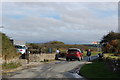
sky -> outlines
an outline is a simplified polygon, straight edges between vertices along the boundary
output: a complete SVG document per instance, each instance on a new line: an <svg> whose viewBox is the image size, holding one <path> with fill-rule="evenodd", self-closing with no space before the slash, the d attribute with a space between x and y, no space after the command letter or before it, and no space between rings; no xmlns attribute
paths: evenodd
<svg viewBox="0 0 120 80"><path fill-rule="evenodd" d="M118 3L116 2L5 2L3 3L2 4L2 10L0 13L1 15L2 13L2 23L1 22L0 25L2 24L4 26L4 27L2 31L8 35L10 37L11 37L16 40L23 40L27 42L33 42L40 43L52 41L56 40L65 42L67 44L86 44L91 43L94 41L100 41L104 35L108 34L108 32L113 31L117 32L118 28Z"/></svg>

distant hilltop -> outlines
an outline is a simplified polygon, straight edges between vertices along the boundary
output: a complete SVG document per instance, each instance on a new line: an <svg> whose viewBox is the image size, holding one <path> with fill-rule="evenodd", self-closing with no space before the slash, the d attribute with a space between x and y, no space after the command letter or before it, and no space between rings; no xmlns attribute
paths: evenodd
<svg viewBox="0 0 120 80"><path fill-rule="evenodd" d="M66 44L64 42L60 41L50 41L48 42L44 44Z"/></svg>

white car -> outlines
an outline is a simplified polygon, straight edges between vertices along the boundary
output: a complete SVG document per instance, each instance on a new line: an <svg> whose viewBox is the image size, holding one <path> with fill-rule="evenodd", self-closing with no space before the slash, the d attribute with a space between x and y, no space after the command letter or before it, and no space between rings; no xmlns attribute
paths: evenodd
<svg viewBox="0 0 120 80"><path fill-rule="evenodd" d="M16 51L22 54L25 54L27 49L28 48L24 45L15 45L15 48L18 50Z"/></svg>

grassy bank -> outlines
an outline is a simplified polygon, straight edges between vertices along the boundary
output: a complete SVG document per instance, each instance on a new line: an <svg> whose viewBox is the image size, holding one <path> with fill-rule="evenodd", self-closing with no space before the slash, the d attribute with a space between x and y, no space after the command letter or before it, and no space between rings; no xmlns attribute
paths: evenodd
<svg viewBox="0 0 120 80"><path fill-rule="evenodd" d="M104 53L104 58L109 58L120 59L120 56L115 56L114 54L116 53Z"/></svg>
<svg viewBox="0 0 120 80"><path fill-rule="evenodd" d="M19 52L18 54L16 50L10 41L8 36L6 36L6 34L0 32L0 34L2 38L1 40L0 38L0 42L1 46L0 47L2 46L2 51L0 51L0 56L3 58L1 59L7 60L14 59L12 58L19 57L20 56Z"/></svg>
<svg viewBox="0 0 120 80"><path fill-rule="evenodd" d="M120 73L114 72L113 72L109 70L108 69L105 64L105 63L101 61L102 62L98 62L96 59L95 61L92 61L94 62L90 64L86 64L81 68L80 73L80 75L82 75L86 78L92 80L90 79L94 80L98 79L102 80L106 80L106 78L112 80L114 80L116 78L120 78Z"/></svg>
<svg viewBox="0 0 120 80"><path fill-rule="evenodd" d="M16 63L12 62L10 63L3 63L2 66L3 71L4 70L9 69L13 69L21 66L21 64L20 63Z"/></svg>

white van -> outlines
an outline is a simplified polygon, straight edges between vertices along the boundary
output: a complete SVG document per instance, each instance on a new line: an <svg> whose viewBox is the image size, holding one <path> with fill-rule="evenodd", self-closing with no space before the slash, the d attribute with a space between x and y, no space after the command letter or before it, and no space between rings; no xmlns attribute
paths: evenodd
<svg viewBox="0 0 120 80"><path fill-rule="evenodd" d="M16 51L22 54L25 54L27 50L27 47L24 45L15 45L15 48L18 50Z"/></svg>

